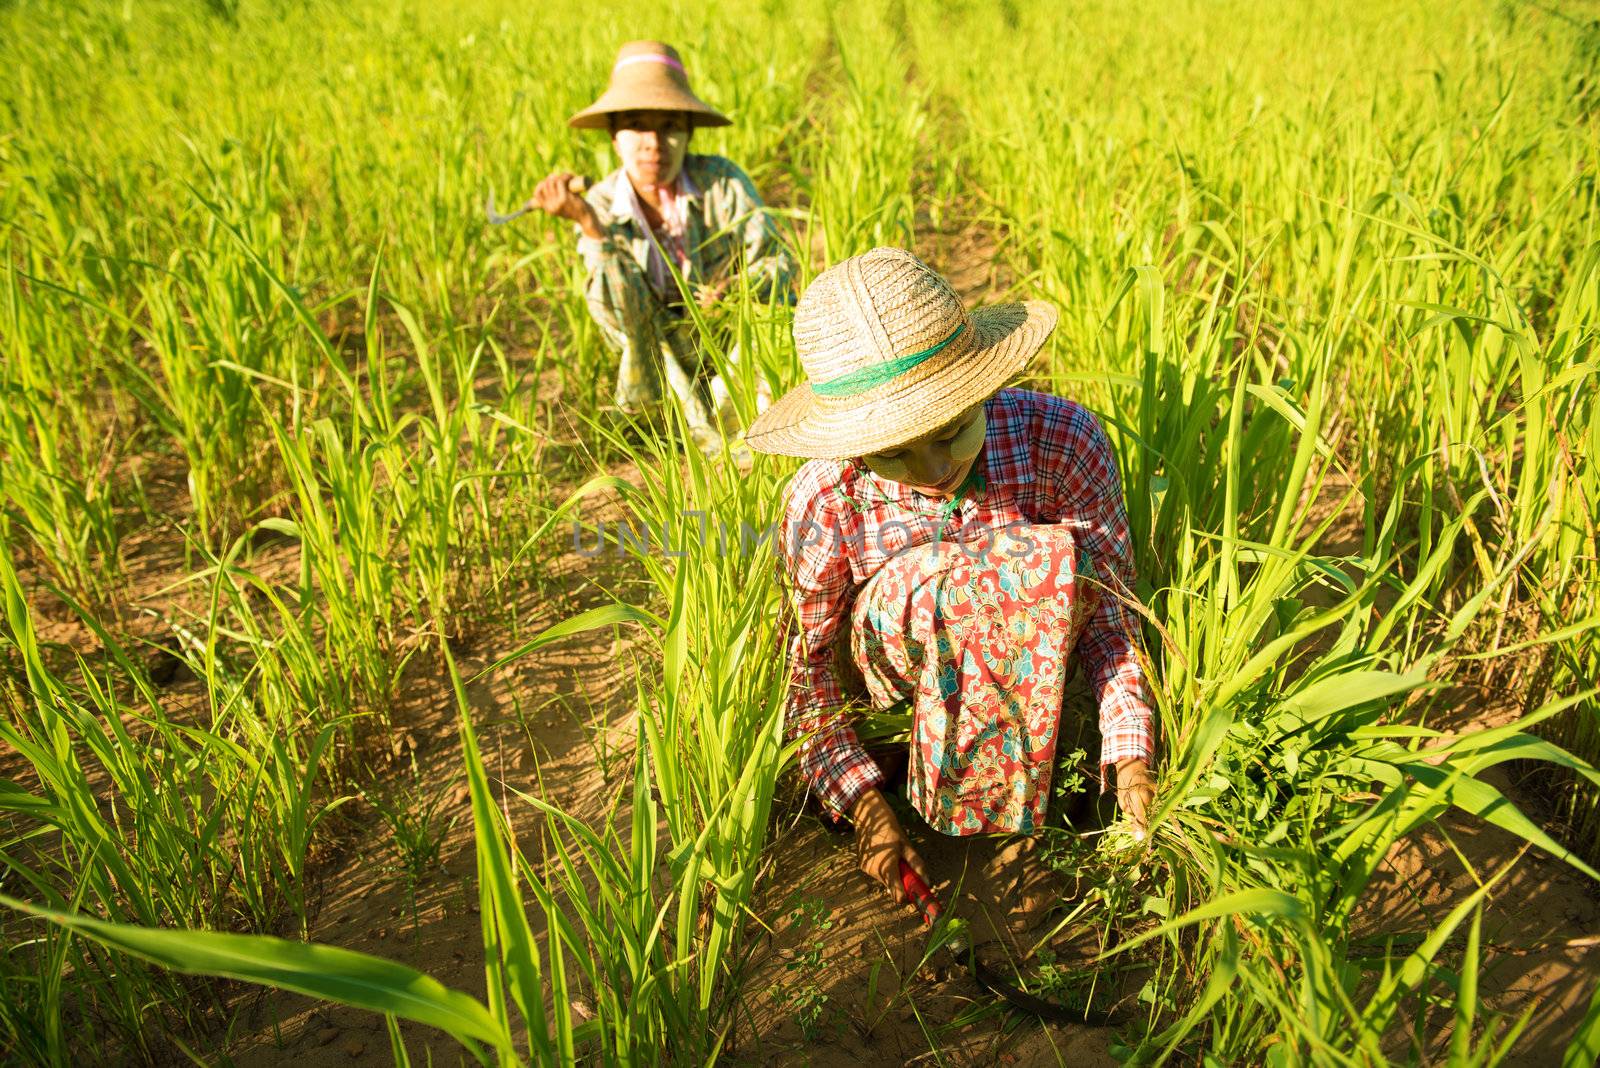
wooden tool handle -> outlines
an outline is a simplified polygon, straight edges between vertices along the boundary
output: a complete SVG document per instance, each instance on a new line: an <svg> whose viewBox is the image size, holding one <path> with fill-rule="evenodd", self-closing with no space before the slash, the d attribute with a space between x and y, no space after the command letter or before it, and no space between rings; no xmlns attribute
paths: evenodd
<svg viewBox="0 0 1600 1068"><path fill-rule="evenodd" d="M587 193L594 183L588 176L582 175L574 175L569 180L567 184L569 192L581 196Z"/></svg>

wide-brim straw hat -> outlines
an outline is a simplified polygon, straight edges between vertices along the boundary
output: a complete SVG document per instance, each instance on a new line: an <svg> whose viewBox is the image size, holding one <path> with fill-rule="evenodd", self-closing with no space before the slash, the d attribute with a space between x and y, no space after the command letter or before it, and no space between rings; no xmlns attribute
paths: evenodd
<svg viewBox="0 0 1600 1068"><path fill-rule="evenodd" d="M968 312L946 280L906 250L880 247L829 268L814 279L796 306L792 333L808 381L786 393L757 418L744 437L749 447L763 452L811 458L846 459L896 448L940 428L1008 384L1031 361L1057 324L1057 310L1049 303L1034 301L986 306Z"/></svg>
<svg viewBox="0 0 1600 1068"><path fill-rule="evenodd" d="M610 114L640 110L660 110L686 113L692 127L731 126L731 120L702 101L691 91L683 64L675 48L658 41L636 41L623 45L613 66L607 88L595 102L569 118L569 127L589 129L608 128Z"/></svg>

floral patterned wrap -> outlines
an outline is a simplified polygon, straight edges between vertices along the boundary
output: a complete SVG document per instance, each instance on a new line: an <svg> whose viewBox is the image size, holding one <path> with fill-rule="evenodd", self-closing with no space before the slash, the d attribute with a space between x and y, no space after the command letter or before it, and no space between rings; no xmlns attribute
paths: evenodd
<svg viewBox="0 0 1600 1068"><path fill-rule="evenodd" d="M923 545L896 554L863 588L852 613L850 656L875 707L910 702L913 719L908 783L911 802L932 828L950 835L1033 831L1044 824L1057 750L1069 656L1094 608L1094 594L1078 580L1092 575L1089 559L1066 526L1039 525L1006 529L984 546L946 542Z"/></svg>

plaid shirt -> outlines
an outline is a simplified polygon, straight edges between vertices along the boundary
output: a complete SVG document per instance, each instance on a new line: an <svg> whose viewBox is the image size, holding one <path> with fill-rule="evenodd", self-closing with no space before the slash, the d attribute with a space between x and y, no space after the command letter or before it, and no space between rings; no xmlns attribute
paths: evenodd
<svg viewBox="0 0 1600 1068"><path fill-rule="evenodd" d="M800 468L788 489L781 549L797 626L789 641L791 688L786 720L792 737L803 736L800 769L830 811L845 814L863 791L882 784L883 774L860 743L843 710L847 701L833 671L835 641L848 626L856 592L893 554L938 538L980 546L986 534L1014 524L1062 524L1071 527L1106 588L1074 651L1083 658L1099 703L1102 785L1106 768L1124 759L1153 757L1152 719L1137 651L1138 622L1119 595L1132 597L1134 570L1121 485L1113 451L1101 423L1089 410L1071 401L1030 391L1007 388L986 402L987 433L978 464L985 483L978 497L964 497L951 508L873 475L856 461L812 460Z"/></svg>

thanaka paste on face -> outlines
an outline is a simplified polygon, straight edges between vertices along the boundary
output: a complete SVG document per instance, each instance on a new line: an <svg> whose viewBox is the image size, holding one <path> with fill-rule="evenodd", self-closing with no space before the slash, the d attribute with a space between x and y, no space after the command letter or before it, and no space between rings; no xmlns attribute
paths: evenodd
<svg viewBox="0 0 1600 1068"><path fill-rule="evenodd" d="M644 150L646 135L642 130L628 128L622 121L628 117L636 121L648 118L665 120L667 116L646 112L621 114L614 125L612 136L613 145L630 179L637 189L647 183L641 175L638 161ZM674 113L672 117L679 120L680 126L656 126L656 136L659 140L658 152L662 166L654 184L658 186L672 185L681 171L691 134L686 120Z"/></svg>
<svg viewBox="0 0 1600 1068"><path fill-rule="evenodd" d="M953 439L941 442L939 438L952 430L949 425L893 451L892 455L872 454L862 458L869 469L882 478L916 487L929 485L917 476L924 475L930 466L945 466L939 462L944 461L965 478L984 441L986 433L986 419L984 409L981 403L968 416Z"/></svg>

